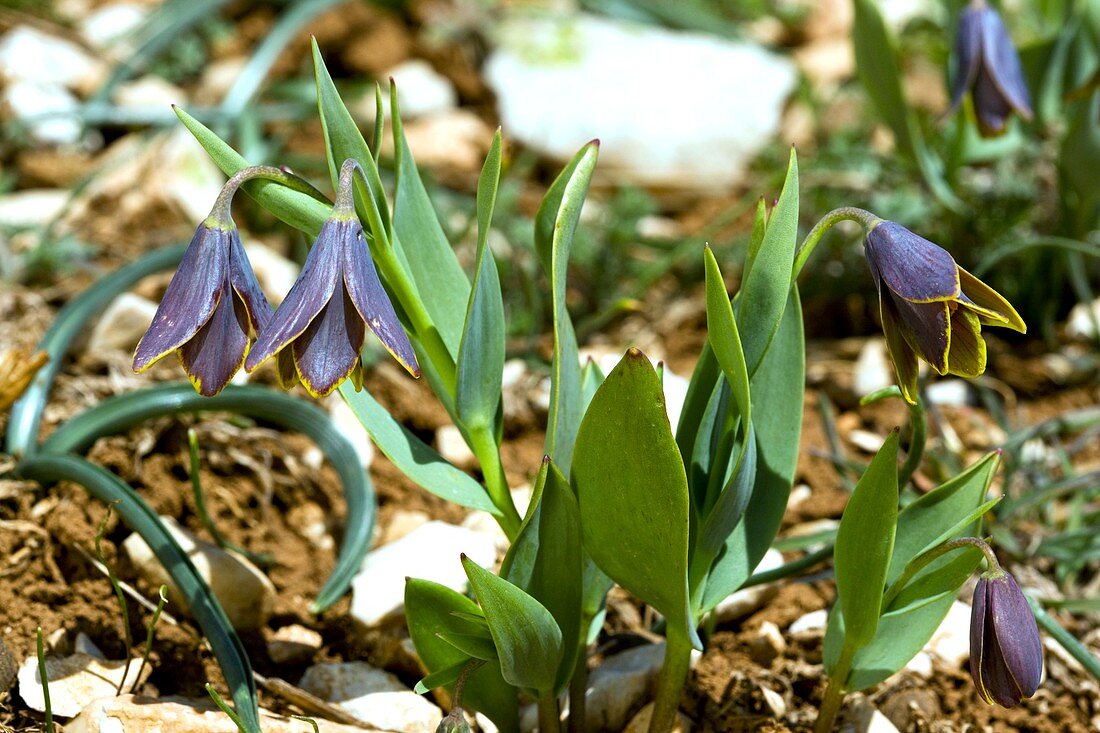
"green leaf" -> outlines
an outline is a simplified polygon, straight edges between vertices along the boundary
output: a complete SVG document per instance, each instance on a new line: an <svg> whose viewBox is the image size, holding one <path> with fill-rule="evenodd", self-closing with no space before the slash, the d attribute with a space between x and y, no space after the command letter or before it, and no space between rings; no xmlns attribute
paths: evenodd
<svg viewBox="0 0 1100 733"><path fill-rule="evenodd" d="M421 695L437 688L446 688L452 686L458 679L467 665L469 664L472 658L468 658L451 666L425 676L414 685L414 692Z"/></svg>
<svg viewBox="0 0 1100 733"><path fill-rule="evenodd" d="M395 193L393 217L394 239L398 241L427 312L453 357L457 355L471 286L444 234L405 137L401 121L396 87L391 86L390 105L395 157Z"/></svg>
<svg viewBox="0 0 1100 733"><path fill-rule="evenodd" d="M763 243L767 225L767 209L765 200L762 196L758 201L744 266L742 274L742 281L747 280Z"/></svg>
<svg viewBox="0 0 1100 733"><path fill-rule="evenodd" d="M451 688L453 684L444 678L436 682L431 675L463 666L470 658L437 635L442 631L477 635L485 628L485 621L477 605L463 595L443 585L420 579L409 579L406 583L404 602L408 629L418 655L430 674L423 682L431 682ZM518 692L503 680L499 664L484 664L470 675L464 688L462 699L463 705L484 713L503 731L519 731Z"/></svg>
<svg viewBox="0 0 1100 733"><path fill-rule="evenodd" d="M632 348L606 379L593 398L579 430L572 479L578 495L584 546L598 567L612 579L663 614L669 624L696 641L694 620L689 610L687 569L689 530L689 499L686 473L668 421L660 382L646 355Z"/></svg>
<svg viewBox="0 0 1100 733"><path fill-rule="evenodd" d="M577 431L582 415L581 372L575 332L567 307L566 290L569 257L584 201L598 158L598 142L592 142L583 147L552 184L540 205L535 221L535 243L541 264L550 281L553 307L554 347L551 369L551 392L544 453L550 456L563 474L569 476Z"/></svg>
<svg viewBox="0 0 1100 733"><path fill-rule="evenodd" d="M727 541L724 553L720 555L710 573L700 608L708 611L747 580L772 543L781 523L796 470L801 429L805 383L805 351L801 308L797 288L792 288L779 328L759 368L750 381L750 394L755 407L754 429L757 443L757 469L752 495L743 518Z"/></svg>
<svg viewBox="0 0 1100 733"><path fill-rule="evenodd" d="M354 184L360 194L356 207L361 220L369 223L376 241L391 239L392 226L384 190L375 161L357 125L341 99L321 55L316 38L312 38L311 43L314 66L318 111L322 126L331 181L334 189L338 188L340 170L345 159L354 159L361 165L365 176L355 176Z"/></svg>
<svg viewBox="0 0 1100 733"><path fill-rule="evenodd" d="M289 189L273 181L256 179L245 183L242 189L276 217L314 238L331 212L330 207L303 193ZM226 176L230 176L251 164L200 122L178 107L173 107L177 116Z"/></svg>
<svg viewBox="0 0 1100 733"><path fill-rule="evenodd" d="M505 360L505 334L504 311L500 283L493 255L487 243L501 173L501 137L499 129L494 137L479 180L477 195L478 238L476 258L476 273L467 308L457 362L457 384L455 400L457 414L469 430L495 427L501 399L503 365Z"/></svg>
<svg viewBox="0 0 1100 733"><path fill-rule="evenodd" d="M527 592L550 611L561 630L563 654L557 677L557 685L559 689L567 682L574 669L581 631L583 567L579 513L576 499L568 482L550 461L544 461L537 483L542 484L539 500L509 551L508 555L524 558L520 563L507 563L508 573L502 568L502 577Z"/></svg>
<svg viewBox="0 0 1100 733"><path fill-rule="evenodd" d="M756 476L757 456L757 442L751 423L743 442L744 448L738 456L731 474L725 479L725 484L714 505L702 520L698 533L695 552L699 559L706 562L706 567L700 568L699 574L693 573L693 577L705 578L712 562L718 552L727 542L733 530L742 519L752 493L753 483Z"/></svg>
<svg viewBox="0 0 1100 733"><path fill-rule="evenodd" d="M468 656L477 659L488 661L497 659L497 651L491 636L487 631L483 634L472 634L455 632L447 630L439 630L436 635Z"/></svg>
<svg viewBox="0 0 1100 733"><path fill-rule="evenodd" d="M887 572L893 551L898 512L897 457L898 432L894 429L887 438L854 489L843 514L837 533L834 557L838 600L837 605L843 615L845 626L845 644L857 649L873 639L878 624Z"/></svg>
<svg viewBox="0 0 1100 733"><path fill-rule="evenodd" d="M737 324L719 267L712 251L708 245L705 250L707 330L709 342L730 385L738 413L744 423L751 423L749 378Z"/></svg>
<svg viewBox="0 0 1100 733"><path fill-rule="evenodd" d="M499 511L491 501L483 487L473 478L451 464L404 426L394 419L365 389L357 392L348 382L340 387L341 394L384 455L410 479L428 491L451 502L473 509L480 509L499 516Z"/></svg>
<svg viewBox="0 0 1100 733"><path fill-rule="evenodd" d="M690 380L676 433L677 442L684 460L697 455L697 442L701 435L710 436L709 432L703 429L705 420L717 385L722 375L722 371L710 343L705 341ZM708 468L711 462L707 460L703 467ZM695 476L689 477L694 482Z"/></svg>
<svg viewBox="0 0 1100 733"><path fill-rule="evenodd" d="M605 376L600 367L593 359L589 358L584 365L582 369L581 379L582 405L582 414L587 408L598 387L603 383Z"/></svg>
<svg viewBox="0 0 1100 733"><path fill-rule="evenodd" d="M70 481L83 485L93 496L117 510L124 523L144 539L183 595L191 615L197 623L215 656L232 694L236 712L245 724L245 733L260 733L257 691L246 651L220 604L185 552L150 506L144 502L133 488L105 469L75 455L52 455L44 453L19 462L18 469L20 477L41 482Z"/></svg>
<svg viewBox="0 0 1100 733"><path fill-rule="evenodd" d="M501 673L505 680L514 686L544 692L556 689L556 676L563 650L561 632L549 610L534 598L509 582L480 567L464 555L462 562L472 589L483 611L499 656Z"/></svg>
<svg viewBox="0 0 1100 733"><path fill-rule="evenodd" d="M789 295L794 254L796 246L799 205L797 157L792 147L783 189L768 221L761 245L742 284L737 321L740 328L744 357L750 375L755 374L779 326Z"/></svg>

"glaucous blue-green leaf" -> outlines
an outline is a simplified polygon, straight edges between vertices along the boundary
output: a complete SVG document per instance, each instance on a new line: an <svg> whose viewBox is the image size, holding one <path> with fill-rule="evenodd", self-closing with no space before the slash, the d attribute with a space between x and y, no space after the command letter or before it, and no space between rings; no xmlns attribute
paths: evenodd
<svg viewBox="0 0 1100 733"><path fill-rule="evenodd" d="M332 208L306 194L289 189L273 181L257 179L244 183L243 190L279 219L313 237L317 235ZM179 107L172 107L182 123L192 134L222 172L228 177L252 164L205 126Z"/></svg>
<svg viewBox="0 0 1100 733"><path fill-rule="evenodd" d="M709 438L714 420L712 414L710 423L704 426L708 411L714 412L711 403L714 398L715 388L722 374L721 368L709 342L704 343L692 374L676 431L677 442L685 461L694 460L700 448L697 443L701 435ZM708 461L699 464L705 469L710 464L708 451Z"/></svg>
<svg viewBox="0 0 1100 733"><path fill-rule="evenodd" d="M737 324L718 264L710 247L704 249L707 323L708 339L732 391L732 395L743 423L751 423L749 377Z"/></svg>
<svg viewBox="0 0 1100 733"><path fill-rule="evenodd" d="M502 675L507 682L517 687L544 692L556 689L556 676L563 652L561 631L549 610L530 595L506 580L481 567L467 557L463 557L462 562L472 589L483 612L497 650Z"/></svg>
<svg viewBox="0 0 1100 733"><path fill-rule="evenodd" d="M750 380L750 395L754 405L754 427L757 445L757 469L752 493L742 521L737 525L711 570L700 608L708 611L745 582L763 557L778 532L796 470L801 429L805 380L805 351L801 308L796 287L792 287L778 330L764 357L760 367Z"/></svg>
<svg viewBox="0 0 1100 733"><path fill-rule="evenodd" d="M838 527L834 554L837 591L837 606L843 615L845 626L845 643L856 649L871 640L877 628L887 572L893 551L897 519L898 492L897 477L897 453L898 435L896 429L890 433L853 490Z"/></svg>
<svg viewBox="0 0 1100 733"><path fill-rule="evenodd" d="M767 225L767 208L764 197L760 197L758 200L744 265L742 272L742 283L748 278L756 258L763 243Z"/></svg>
<svg viewBox="0 0 1100 733"><path fill-rule="evenodd" d="M355 185L360 195L356 208L362 221L370 223L372 232L380 227L384 230L381 236L388 240L391 226L388 204L375 161L357 125L340 97L321 55L316 38L311 38L318 109L326 148L326 157L333 189L337 189L341 166L346 159L354 159L362 166L366 181L360 176L355 176ZM376 241L380 235L375 231Z"/></svg>
<svg viewBox="0 0 1100 733"><path fill-rule="evenodd" d="M660 382L646 355L631 348L594 395L578 431L572 480L577 492L585 548L601 571L664 615L669 625L695 639L694 622L688 606L689 499L686 472L667 417Z"/></svg>
<svg viewBox="0 0 1100 733"><path fill-rule="evenodd" d="M584 201L598 158L598 143L594 142L583 147L557 178L543 199L535 219L535 245L543 268L550 280L553 309L554 345L552 364L550 403L547 422L545 453L551 457L562 473L569 476L576 433L582 414L581 370L574 328L567 308L566 291L569 257Z"/></svg>
<svg viewBox="0 0 1100 733"><path fill-rule="evenodd" d="M587 407L598 388L605 379L605 375L597 363L593 359L589 358L584 365L582 369L581 379L582 405L582 414Z"/></svg>
<svg viewBox="0 0 1100 733"><path fill-rule="evenodd" d="M730 427L727 420L730 413L731 391L727 381L721 380L713 385L712 394L700 418L689 466L688 476L693 507L699 508L706 507L712 481L712 473L719 462L720 456L728 461L732 441L727 439Z"/></svg>
<svg viewBox="0 0 1100 733"><path fill-rule="evenodd" d="M487 243L501 172L501 137L499 129L494 137L479 180L476 200L478 228L475 274L458 354L455 405L459 417L469 430L494 428L500 405L503 367L505 358L505 334L504 311L500 283L493 255Z"/></svg>
<svg viewBox="0 0 1100 733"><path fill-rule="evenodd" d="M444 234L403 132L396 89L391 85L390 105L395 157L395 186L393 218L394 239L398 241L417 289L428 313L453 357L458 353L471 286Z"/></svg>
<svg viewBox="0 0 1100 733"><path fill-rule="evenodd" d="M439 632L479 635L484 630L486 622L477 605L467 597L443 585L420 579L407 579L404 600L408 630L418 655L429 673L424 682L426 687L433 674L458 667L458 673L470 657L439 637ZM483 713L493 721L501 731L519 731L519 710L517 690L502 679L500 665L492 663L482 664L467 680L462 697L463 705ZM457 677L457 672L452 681L442 680L433 683L449 687Z"/></svg>
<svg viewBox="0 0 1100 733"><path fill-rule="evenodd" d="M489 498L485 490L475 479L451 464L400 423L365 390L357 391L346 382L340 389L341 394L380 450L410 479L428 491L447 500L472 509L481 509L497 516L500 512Z"/></svg>
<svg viewBox="0 0 1100 733"><path fill-rule="evenodd" d="M509 560L502 568L501 576L527 592L550 611L561 630L563 654L557 677L558 688L562 686L572 673L578 650L582 612L583 564L580 523L576 498L568 482L550 461L544 461L536 483L541 484L537 505L530 513L508 553Z"/></svg>
<svg viewBox="0 0 1100 733"><path fill-rule="evenodd" d="M786 176L778 201L771 214L760 246L740 290L737 320L744 357L750 375L755 374L779 326L789 296L797 233L799 205L797 157L792 148Z"/></svg>
<svg viewBox="0 0 1100 733"><path fill-rule="evenodd" d="M740 453L730 476L724 478L724 486L715 503L701 519L695 551L700 559L705 559L706 567L700 568L698 574L693 571L693 577L705 578L711 563L730 536L734 528L741 520L751 497L757 466L757 443L751 422L744 441L745 450Z"/></svg>

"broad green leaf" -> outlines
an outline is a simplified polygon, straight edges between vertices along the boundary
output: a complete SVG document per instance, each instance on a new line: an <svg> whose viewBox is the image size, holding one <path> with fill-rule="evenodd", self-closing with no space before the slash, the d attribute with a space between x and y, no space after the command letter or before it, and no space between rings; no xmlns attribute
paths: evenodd
<svg viewBox="0 0 1100 733"><path fill-rule="evenodd" d="M258 179L244 183L243 190L267 210L281 220L314 238L331 212L331 207L306 194L289 189L273 181ZM230 176L242 169L253 165L201 123L179 107L173 107L177 116L226 176Z"/></svg>
<svg viewBox="0 0 1100 733"><path fill-rule="evenodd" d="M544 461L538 480L542 485L538 505L534 508L509 551L509 557L520 557L520 562L506 563L508 570L502 569L501 576L527 592L550 611L561 630L563 654L557 677L558 688L567 682L572 673L578 650L581 630L583 567L580 523L576 499L568 482L550 461Z"/></svg>
<svg viewBox="0 0 1100 733"><path fill-rule="evenodd" d="M897 455L898 434L896 429L889 435L852 492L838 527L834 555L838 602L845 624L845 643L857 648L873 639L878 624L887 571L892 557L896 529L898 500Z"/></svg>
<svg viewBox="0 0 1100 733"><path fill-rule="evenodd" d="M363 169L363 176L354 176L354 185L359 193L356 207L360 220L368 224L374 242L381 246L388 246L392 239L392 228L388 204L375 161L357 125L341 99L321 56L317 41L311 38L318 109L326 148L326 156L333 188L337 188L342 163L349 158L357 161Z"/></svg>
<svg viewBox="0 0 1100 733"><path fill-rule="evenodd" d="M395 192L393 216L394 239L397 240L427 311L453 357L457 355L470 291L470 284L445 236L404 135L395 86L391 86L390 105L395 157Z"/></svg>
<svg viewBox="0 0 1100 733"><path fill-rule="evenodd" d="M709 437L710 432L703 432L703 424L713 398L716 386L723 373L709 341L704 343L690 380L676 433L677 443L686 463L697 454L697 442L702 434ZM709 459L703 468L710 465Z"/></svg>
<svg viewBox="0 0 1100 733"><path fill-rule="evenodd" d="M556 675L563 652L561 631L549 610L530 595L507 581L482 568L464 556L462 562L472 589L484 613L499 657L501 674L513 686L544 692L556 689Z"/></svg>
<svg viewBox="0 0 1100 733"><path fill-rule="evenodd" d="M505 334L504 311L500 283L493 255L487 243L501 172L501 137L499 129L494 137L479 180L477 195L478 238L474 281L467 310L457 361L457 383L455 403L458 416L469 430L495 427L501 399L503 365L505 360Z"/></svg>
<svg viewBox="0 0 1100 733"><path fill-rule="evenodd" d="M553 306L554 346L552 365L550 404L547 424L545 453L550 456L563 474L569 475L577 430L582 416L581 370L574 328L567 308L566 291L569 257L580 215L598 157L598 144L594 142L583 147L557 178L542 201L535 222L535 242L541 263L550 280Z"/></svg>
<svg viewBox="0 0 1100 733"><path fill-rule="evenodd" d="M749 277L757 256L763 243L767 225L767 208L765 200L762 196L758 202L750 237L746 258L742 273L742 282L746 281Z"/></svg>
<svg viewBox="0 0 1100 733"><path fill-rule="evenodd" d="M425 580L409 579L406 583L404 602L408 629L418 655L430 674L439 673L465 663L471 658L439 637L438 632L447 631L456 633L479 634L485 627L485 621L478 606L463 595L445 586ZM503 680L499 664L488 663L478 668L467 680L462 699L463 704L486 715L503 731L519 731L518 695L516 690ZM442 680L437 683L451 688L452 683Z"/></svg>
<svg viewBox="0 0 1100 733"><path fill-rule="evenodd" d="M805 354L802 315L797 288L792 288L779 328L759 368L750 381L750 393L754 406L754 427L757 445L757 469L752 495L742 521L738 524L710 573L701 608L707 611L745 582L763 557L778 532L796 470L801 429L805 380Z"/></svg>
<svg viewBox="0 0 1100 733"><path fill-rule="evenodd" d="M727 381L723 380L713 385L712 395L700 419L689 467L689 485L693 506L699 509L707 507L712 475L720 456L728 460L732 440L726 441L728 431L727 418L730 412L731 391Z"/></svg>
<svg viewBox="0 0 1100 733"><path fill-rule="evenodd" d="M498 516L499 511L491 501L483 487L473 478L448 462L434 450L392 417L365 389L357 392L348 382L340 387L340 393L356 415L380 450L410 479L428 491L447 500L472 509L480 509Z"/></svg>
<svg viewBox="0 0 1100 733"><path fill-rule="evenodd" d="M455 632L448 630L441 630L435 633L440 638L468 656L479 660L497 660L496 648L491 636L488 632L481 634L472 634Z"/></svg>
<svg viewBox="0 0 1100 733"><path fill-rule="evenodd" d="M456 682L471 659L468 658L451 666L427 675L417 682L414 688L414 692L421 695L439 687L448 688Z"/></svg>
<svg viewBox="0 0 1100 733"><path fill-rule="evenodd" d="M579 502L584 546L602 572L663 614L668 624L695 639L695 625L688 606L687 566L689 533L689 501L686 473L668 421L659 379L645 354L632 348L605 380L593 398L578 431L573 476Z"/></svg>
<svg viewBox="0 0 1100 733"><path fill-rule="evenodd" d="M731 387L733 397L743 423L751 423L750 406L749 378L737 324L718 264L711 249L706 247L704 253L705 264L706 302L708 340Z"/></svg>
<svg viewBox="0 0 1100 733"><path fill-rule="evenodd" d="M797 234L799 203L797 157L792 148L783 189L768 221L761 245L741 287L737 319L744 356L750 376L755 374L779 326L789 295Z"/></svg>
<svg viewBox="0 0 1100 733"><path fill-rule="evenodd" d="M702 519L698 534L695 550L700 559L705 559L706 566L699 569L699 574L693 573L695 577L704 578L719 550L725 545L733 530L741 520L751 497L757 466L757 443L751 423L744 442L745 450L741 451L730 475L723 478L724 486L714 505Z"/></svg>

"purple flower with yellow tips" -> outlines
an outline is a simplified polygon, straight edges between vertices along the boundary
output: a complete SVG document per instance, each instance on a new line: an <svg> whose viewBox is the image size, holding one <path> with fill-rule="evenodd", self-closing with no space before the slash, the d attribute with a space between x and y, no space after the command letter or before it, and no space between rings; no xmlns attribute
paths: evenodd
<svg viewBox="0 0 1100 733"><path fill-rule="evenodd" d="M980 133L986 137L999 135L1004 132L1008 117L1014 112L1029 121L1033 115L1029 92L1024 80L1018 55L1000 15L983 0L974 0L960 15L955 51L956 63L951 110L957 109L968 90L971 95Z"/></svg>
<svg viewBox="0 0 1100 733"><path fill-rule="evenodd" d="M329 219L323 224L298 278L276 311L268 327L262 330L245 363L246 370L251 371L272 356L291 354L298 378L313 396L325 396L350 376L358 387L361 382L361 353L367 327L373 332L389 352L414 376L419 376L419 368L412 348L374 266L361 224L355 214L351 186L355 163L350 161L342 168L337 202Z"/></svg>
<svg viewBox="0 0 1100 733"><path fill-rule="evenodd" d="M994 290L959 266L946 250L893 222L877 220L867 236L865 252L878 292L882 327L901 391L907 401L914 403L917 395L918 355L938 373L970 377L980 376L986 368L986 345L981 333L981 325L1001 326L1026 333L1026 325L1008 301Z"/></svg>
<svg viewBox="0 0 1100 733"><path fill-rule="evenodd" d="M976 585L973 601L970 637L970 671L978 692L987 703L1011 708L1034 694L1040 682L1043 668L1043 652L1036 622L1026 599L1012 576L998 569L983 574Z"/></svg>
<svg viewBox="0 0 1100 733"><path fill-rule="evenodd" d="M252 178L266 178L322 199L323 195L303 180L285 171L267 166L256 166L240 170L226 183L206 220L198 227L163 297L151 324L137 346L132 365L135 372L143 372L169 353L176 352L189 379L200 394L210 397L222 390L244 363L253 336L265 329L273 311L260 289L230 214L232 199L241 184ZM288 389L294 384L295 372L289 359L281 359L276 373L281 385Z"/></svg>

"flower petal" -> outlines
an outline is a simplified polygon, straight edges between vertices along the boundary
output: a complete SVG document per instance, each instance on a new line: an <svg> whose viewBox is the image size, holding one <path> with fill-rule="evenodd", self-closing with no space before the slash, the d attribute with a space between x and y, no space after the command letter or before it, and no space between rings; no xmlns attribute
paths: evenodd
<svg viewBox="0 0 1100 733"><path fill-rule="evenodd" d="M134 372L142 372L168 353L179 348L195 336L212 315L226 289L228 260L229 231L204 225L198 227L161 301L151 324L136 348L133 363Z"/></svg>
<svg viewBox="0 0 1100 733"><path fill-rule="evenodd" d="M350 299L359 314L383 345L398 362L415 377L420 377L420 372L412 346L398 318L388 295L382 285L360 229L354 242L348 241L344 251L344 279Z"/></svg>
<svg viewBox="0 0 1100 733"><path fill-rule="evenodd" d="M984 64L979 70L978 76L973 86L973 96L974 110L981 134L988 137L1001 135L1005 132L1007 121L1013 110L1011 103L1005 98L1001 89L992 76L988 68Z"/></svg>
<svg viewBox="0 0 1100 733"><path fill-rule="evenodd" d="M246 254L237 230L233 230L230 235L229 258L229 269L230 281L235 291L244 304L248 315L252 333L258 333L266 328L273 313L273 309L263 293Z"/></svg>
<svg viewBox="0 0 1100 733"><path fill-rule="evenodd" d="M990 7L981 14L981 34L982 68L986 70L992 83L996 85L1000 98L1012 109L1026 119L1031 119L1032 113L1030 95L1024 79L1020 61L1015 47L1000 15Z"/></svg>
<svg viewBox="0 0 1100 733"><path fill-rule="evenodd" d="M249 344L248 332L249 322L245 306L226 284L227 297L223 297L209 320L196 335L179 349L179 357L185 371L197 391L204 396L213 396L222 390L244 363Z"/></svg>
<svg viewBox="0 0 1100 733"><path fill-rule="evenodd" d="M1006 693L1013 691L1016 696L1011 705L998 698L999 703L1008 707L1033 694L1041 681L1043 653L1036 622L1026 600L1013 577L1007 574L1002 578L991 580L991 587L989 608L990 622L996 637L996 644L1003 661L1003 666L1012 685L1005 688ZM996 699L998 691L994 688L993 693Z"/></svg>
<svg viewBox="0 0 1100 733"><path fill-rule="evenodd" d="M987 361L986 344L980 333L980 324L978 316L960 306L951 315L951 325L950 348L947 357L947 364L949 373L968 378L977 377L984 373Z"/></svg>
<svg viewBox="0 0 1100 733"><path fill-rule="evenodd" d="M918 364L916 355L902 334L897 313L891 295L883 291L880 295L880 315L887 348L897 376L898 384L904 398L911 404L915 404L918 392L917 382L918 374Z"/></svg>
<svg viewBox="0 0 1100 733"><path fill-rule="evenodd" d="M950 322L950 304L945 302L923 303L914 303L895 296L888 291L896 310L902 334L913 349L941 375L946 374L948 366L947 355L951 343Z"/></svg>
<svg viewBox="0 0 1100 733"><path fill-rule="evenodd" d="M288 391L294 387L299 382L297 369L294 363L292 350L288 349L283 349L276 356L276 378L279 385L283 390Z"/></svg>
<svg viewBox="0 0 1100 733"><path fill-rule="evenodd" d="M358 362L365 339L365 324L352 303L341 280L327 304L299 337L295 339L292 346L294 359L302 384L312 396L319 397L329 394L345 379L350 375Z"/></svg>
<svg viewBox="0 0 1100 733"><path fill-rule="evenodd" d="M979 314L1004 321L1004 323L992 325L1001 325L1021 333L1026 333L1027 326L1009 301L993 289L959 266L959 275L962 292L976 308L969 308ZM960 301L969 306L965 301Z"/></svg>
<svg viewBox="0 0 1100 733"><path fill-rule="evenodd" d="M952 89L951 110L957 109L967 90L971 88L977 75L978 67L981 60L981 9L967 8L960 15L955 44L955 70Z"/></svg>
<svg viewBox="0 0 1100 733"><path fill-rule="evenodd" d="M971 616L969 667L976 689L987 704L994 704L986 687L983 671L987 646L992 644L992 635L987 627L987 611L990 581L985 578L979 578L974 592Z"/></svg>
<svg viewBox="0 0 1100 733"><path fill-rule="evenodd" d="M347 237L350 222L329 219L325 223L308 255L300 274L266 327L261 330L245 364L246 371L252 371L304 332L309 324L322 310L332 297L340 276L342 261L343 238Z"/></svg>
<svg viewBox="0 0 1100 733"><path fill-rule="evenodd" d="M893 222L883 220L871 230L867 237L866 253L882 279L895 294L913 303L925 303L956 299L960 292L959 278L955 262L946 250Z"/></svg>

